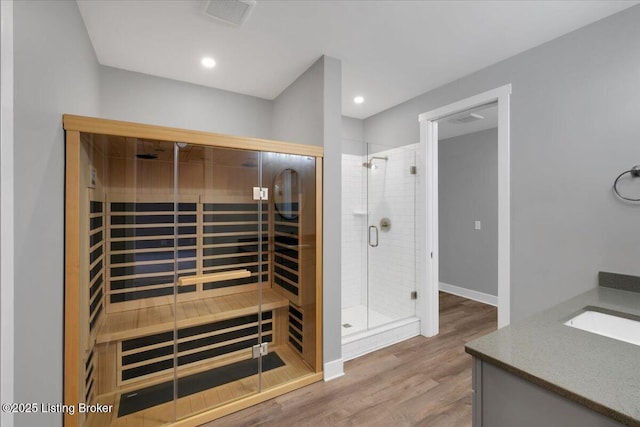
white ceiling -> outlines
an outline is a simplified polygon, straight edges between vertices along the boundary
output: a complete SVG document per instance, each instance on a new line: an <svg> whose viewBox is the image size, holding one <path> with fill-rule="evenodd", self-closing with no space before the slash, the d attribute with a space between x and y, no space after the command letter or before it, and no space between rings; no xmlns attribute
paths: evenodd
<svg viewBox="0 0 640 427"><path fill-rule="evenodd" d="M349 117L366 118L418 95L634 5L640 1L386 1L260 0L243 26L235 27L222 23L203 14L204 1L154 1L78 0L79 8L100 63L109 66L198 84L272 100L323 54L342 60L342 113ZM199 64L203 55L211 55L218 65L210 71ZM358 105L352 103L356 95L365 96L365 103Z"/></svg>

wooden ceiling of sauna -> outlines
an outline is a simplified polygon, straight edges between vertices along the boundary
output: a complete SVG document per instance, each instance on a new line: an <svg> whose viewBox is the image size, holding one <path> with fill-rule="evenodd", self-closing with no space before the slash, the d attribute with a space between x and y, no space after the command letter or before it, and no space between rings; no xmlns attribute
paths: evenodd
<svg viewBox="0 0 640 427"><path fill-rule="evenodd" d="M161 161L172 162L174 158L174 142L106 135L94 135L93 141L100 152L107 157L124 159L139 155L155 155L157 159L139 159L143 161ZM256 167L258 163L259 153L252 151L200 146L189 144L179 150L179 162L201 162L205 161L214 164L236 167Z"/></svg>

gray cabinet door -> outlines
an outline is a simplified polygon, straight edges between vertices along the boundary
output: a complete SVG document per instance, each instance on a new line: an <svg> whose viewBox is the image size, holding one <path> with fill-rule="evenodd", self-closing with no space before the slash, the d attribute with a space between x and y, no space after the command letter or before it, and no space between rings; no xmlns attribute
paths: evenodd
<svg viewBox="0 0 640 427"><path fill-rule="evenodd" d="M474 358L473 371L473 427L541 427L619 427L621 424L584 406L580 405L557 394L542 388L490 364Z"/></svg>

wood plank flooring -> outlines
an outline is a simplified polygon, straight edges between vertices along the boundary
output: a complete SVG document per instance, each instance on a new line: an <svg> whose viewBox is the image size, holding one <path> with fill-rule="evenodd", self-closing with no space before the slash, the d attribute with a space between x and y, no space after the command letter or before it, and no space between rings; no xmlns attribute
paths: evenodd
<svg viewBox="0 0 640 427"><path fill-rule="evenodd" d="M204 425L204 427L237 426L408 426L453 427L471 426L471 357L464 352L464 343L495 330L497 326L497 312L495 307L440 292L440 334L432 338L416 337L345 363L345 376L328 382L319 382Z"/></svg>

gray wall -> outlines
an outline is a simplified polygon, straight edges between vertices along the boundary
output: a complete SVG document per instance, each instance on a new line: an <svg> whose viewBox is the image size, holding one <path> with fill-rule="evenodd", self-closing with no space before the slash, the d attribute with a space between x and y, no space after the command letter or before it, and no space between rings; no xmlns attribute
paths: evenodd
<svg viewBox="0 0 640 427"><path fill-rule="evenodd" d="M497 151L498 139L497 128L495 128L438 141L439 205L439 266L440 282L492 295L497 297L498 263L498 194ZM481 221L481 230L474 230L475 220Z"/></svg>
<svg viewBox="0 0 640 427"><path fill-rule="evenodd" d="M192 84L108 67L100 66L100 117L104 118L190 129L261 138L271 138L272 101Z"/></svg>
<svg viewBox="0 0 640 427"><path fill-rule="evenodd" d="M363 156L367 153L364 138L364 120L342 116L342 154L363 155Z"/></svg>
<svg viewBox="0 0 640 427"><path fill-rule="evenodd" d="M100 67L100 95L101 117L147 123L287 141L325 147L325 188L340 188L341 158L340 153L341 117L340 91L341 85L340 61L323 56L272 101L267 100L107 67ZM325 192L324 271L324 356L325 362L341 358L339 311L333 312L334 307L340 308L340 232L340 212L341 196L339 191Z"/></svg>
<svg viewBox="0 0 640 427"><path fill-rule="evenodd" d="M272 133L274 140L288 141L319 146L323 146L323 113L324 95L323 91L324 83L324 58L320 58L282 92L273 102L273 110Z"/></svg>
<svg viewBox="0 0 640 427"><path fill-rule="evenodd" d="M325 147L325 188L340 188L340 86L341 82L340 62L332 58L322 57L317 61L273 101L252 97L200 86L107 67L100 66L100 99L101 117L113 119L280 140ZM341 357L339 324L340 313L332 313L333 307L340 308L340 234L333 231L324 235L324 260L325 344L324 353L325 361L333 361ZM340 230L340 191L325 193L325 230ZM333 148L337 147L337 158Z"/></svg>
<svg viewBox="0 0 640 427"><path fill-rule="evenodd" d="M323 258L323 360L325 364L341 359L340 309L341 305L341 185L341 64L339 60L323 56L298 78L274 100L273 121L273 139L292 141L324 147L324 155Z"/></svg>
<svg viewBox="0 0 640 427"><path fill-rule="evenodd" d="M98 115L98 68L97 61L75 2L14 1L15 95L14 103L15 151L15 350L15 402L62 402L63 372L63 339L64 157L64 141L62 123L62 113ZM16 426L62 426L62 415L16 415Z"/></svg>
<svg viewBox="0 0 640 427"><path fill-rule="evenodd" d="M341 63L337 58L325 57L324 68L325 77L323 90L324 94L323 121L324 162L323 221L323 267L323 331L324 335L323 360L325 364L341 360L342 351L341 338L341 220L342 213L341 194L341 97L342 80ZM342 365L338 368L342 372Z"/></svg>
<svg viewBox="0 0 640 427"><path fill-rule="evenodd" d="M342 116L341 120L342 132L341 134L343 139L347 139L359 141L364 141L364 120L343 116Z"/></svg>
<svg viewBox="0 0 640 427"><path fill-rule="evenodd" d="M0 2L0 188L0 234L2 238L0 242L0 379L0 402L14 402L14 297L14 240L13 211L14 207L13 154L13 53L13 2ZM13 414L9 412L0 412L0 425L10 425L13 421Z"/></svg>
<svg viewBox="0 0 640 427"><path fill-rule="evenodd" d="M61 115L66 113L148 123L272 139L272 129L288 133L294 141L326 146L327 186L336 186L340 181L340 62L329 57L320 61L320 77L305 89L320 96L320 103L294 119L314 124L313 130L298 127L308 135L298 134L278 125L272 113L277 110L280 123L298 123L271 101L99 66L75 1L15 2L15 194L15 274L15 401L59 403L63 398L63 289L64 205L64 141ZM325 362L340 359L339 311L340 307L340 234L327 231L325 238ZM339 230L340 194L338 190L327 195L325 202L325 223L328 230ZM62 426L62 415L39 415L16 417L16 426ZM300 99L308 94L298 93Z"/></svg>
<svg viewBox="0 0 640 427"><path fill-rule="evenodd" d="M637 117L637 107L640 103L640 44L640 6L635 6L603 20L417 97L365 121L365 136L368 141L414 141L419 139L418 114L512 82L511 125L511 224L512 228L511 301L511 320L517 320L596 286L598 270L640 275L637 245L640 233L639 208L616 201L611 190L613 179L621 172L638 163L639 155L640 122Z"/></svg>

